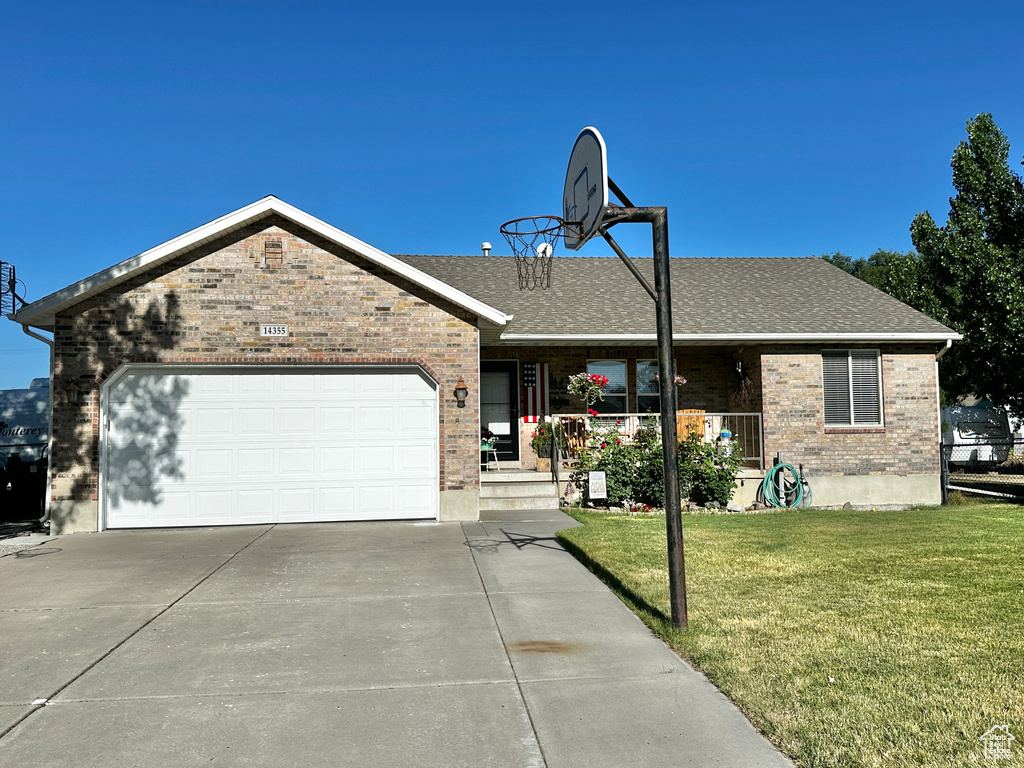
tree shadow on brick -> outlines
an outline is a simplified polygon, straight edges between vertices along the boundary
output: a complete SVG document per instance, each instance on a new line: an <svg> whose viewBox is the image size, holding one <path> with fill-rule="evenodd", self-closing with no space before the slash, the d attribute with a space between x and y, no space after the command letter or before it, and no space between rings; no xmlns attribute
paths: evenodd
<svg viewBox="0 0 1024 768"><path fill-rule="evenodd" d="M54 417L55 444L51 470L56 475L75 473L74 480L60 498L83 502L95 498L100 449L97 422L100 386L124 363L160 362L165 353L175 348L184 334L184 323L178 296L173 292L152 300L143 311L127 298L98 299L68 318L58 318L56 333L60 366L55 390ZM128 377L120 382L109 406L115 427L109 437L105 473L112 507L127 502L160 503L159 485L163 480L184 477L177 449L181 427L176 410L187 393L187 380L171 375ZM71 390L78 393L77 403L64 395Z"/></svg>

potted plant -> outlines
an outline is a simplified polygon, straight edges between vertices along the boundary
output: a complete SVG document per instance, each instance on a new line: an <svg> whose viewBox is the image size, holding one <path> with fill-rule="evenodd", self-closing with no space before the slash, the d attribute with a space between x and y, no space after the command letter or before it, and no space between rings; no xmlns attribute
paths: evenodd
<svg viewBox="0 0 1024 768"><path fill-rule="evenodd" d="M494 450L497 440L497 436L486 427L481 427L480 450L483 451L487 451Z"/></svg>
<svg viewBox="0 0 1024 768"><path fill-rule="evenodd" d="M532 436L531 442L531 446L539 458L550 458L552 453L552 447L553 431L551 422L539 422Z"/></svg>
<svg viewBox="0 0 1024 768"><path fill-rule="evenodd" d="M552 443L555 433L552 423L546 421L538 423L537 427L532 436L531 445L538 457L538 463L537 470L543 472L550 471L551 467L550 463L552 454Z"/></svg>

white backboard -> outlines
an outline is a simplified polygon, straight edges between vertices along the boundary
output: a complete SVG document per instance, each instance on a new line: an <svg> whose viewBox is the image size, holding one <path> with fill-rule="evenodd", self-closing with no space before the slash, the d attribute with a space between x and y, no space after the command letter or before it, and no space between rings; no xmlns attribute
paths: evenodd
<svg viewBox="0 0 1024 768"><path fill-rule="evenodd" d="M568 165L563 196L563 219L567 222L581 222L581 228L568 228L564 241L567 248L577 250L595 234L608 207L608 183L606 145L600 133L594 127L587 127L580 132L573 147Z"/></svg>

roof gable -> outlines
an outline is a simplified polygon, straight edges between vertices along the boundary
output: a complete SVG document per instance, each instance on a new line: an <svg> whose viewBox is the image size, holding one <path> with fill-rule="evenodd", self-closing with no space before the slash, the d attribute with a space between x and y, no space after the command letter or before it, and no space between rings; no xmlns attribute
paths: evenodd
<svg viewBox="0 0 1024 768"><path fill-rule="evenodd" d="M25 306L11 316L19 324L52 330L56 314L117 285L154 269L158 266L224 236L276 215L293 222L451 302L474 314L484 322L503 327L511 318L502 312L446 282L392 256L272 196L271 195L139 254Z"/></svg>

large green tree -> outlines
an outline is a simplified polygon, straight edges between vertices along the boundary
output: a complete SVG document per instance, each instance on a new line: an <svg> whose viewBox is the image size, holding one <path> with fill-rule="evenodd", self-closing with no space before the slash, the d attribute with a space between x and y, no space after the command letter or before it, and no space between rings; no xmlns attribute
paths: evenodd
<svg viewBox="0 0 1024 768"><path fill-rule="evenodd" d="M950 211L946 224L939 228L927 211L916 215L911 227L912 240L920 256L920 276L924 299L919 307L965 336L941 360L943 387L950 396L975 395L989 399L1024 417L1024 186L1019 175L1009 167L1009 142L988 113L967 122L968 139L957 146L951 161L956 196L950 199Z"/></svg>
<svg viewBox="0 0 1024 768"><path fill-rule="evenodd" d="M924 289L920 271L920 260L917 253L913 251L903 252L879 249L866 258L853 258L840 252L821 256L821 258L898 299L922 311L926 311L930 301Z"/></svg>

